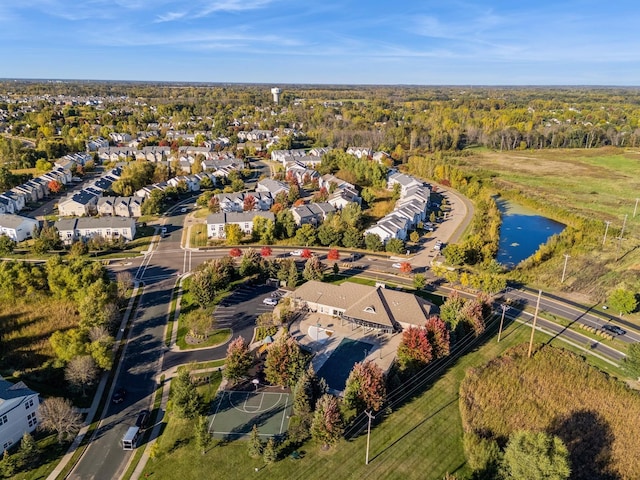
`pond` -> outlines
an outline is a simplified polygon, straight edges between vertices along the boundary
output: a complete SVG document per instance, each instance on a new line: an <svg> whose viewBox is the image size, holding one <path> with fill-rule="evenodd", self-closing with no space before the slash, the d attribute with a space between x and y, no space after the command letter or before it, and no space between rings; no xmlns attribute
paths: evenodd
<svg viewBox="0 0 640 480"><path fill-rule="evenodd" d="M513 268L520 262L535 253L542 244L546 243L550 237L563 231L566 225L540 215L535 211L506 200L497 199L497 203L502 213L502 222L497 260L501 264L508 268Z"/></svg>

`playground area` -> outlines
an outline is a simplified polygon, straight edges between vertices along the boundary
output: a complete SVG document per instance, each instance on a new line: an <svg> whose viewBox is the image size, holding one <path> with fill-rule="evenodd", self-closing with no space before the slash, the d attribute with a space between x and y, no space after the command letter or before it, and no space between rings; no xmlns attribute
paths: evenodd
<svg viewBox="0 0 640 480"><path fill-rule="evenodd" d="M213 402L213 413L209 418L209 431L214 437L227 440L231 440L239 438L250 433L254 425L257 426L260 436L267 437L282 435L288 429L290 417L292 413L292 401L289 393L274 391L221 391Z"/></svg>

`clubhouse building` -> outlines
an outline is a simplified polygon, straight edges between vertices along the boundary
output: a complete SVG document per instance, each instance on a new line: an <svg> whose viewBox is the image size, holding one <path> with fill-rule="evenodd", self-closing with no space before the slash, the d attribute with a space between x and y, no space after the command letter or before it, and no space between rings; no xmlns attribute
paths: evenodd
<svg viewBox="0 0 640 480"><path fill-rule="evenodd" d="M376 286L376 287L347 282L337 285L315 281L309 281L297 288L292 296L295 308L306 308L310 311L341 318L341 320L380 333L395 333L412 326L423 326L429 317L438 313L437 307L428 301L414 295Z"/></svg>

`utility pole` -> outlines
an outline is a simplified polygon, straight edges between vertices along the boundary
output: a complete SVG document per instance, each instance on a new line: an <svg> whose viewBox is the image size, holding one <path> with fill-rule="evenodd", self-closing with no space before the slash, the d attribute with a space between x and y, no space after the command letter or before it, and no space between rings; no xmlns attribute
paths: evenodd
<svg viewBox="0 0 640 480"><path fill-rule="evenodd" d="M568 259L570 258L570 255L569 255L565 253L564 255L565 259L562 276L561 281L561 283L564 283L566 271Z"/></svg>
<svg viewBox="0 0 640 480"><path fill-rule="evenodd" d="M640 198L636 198L635 203L634 211L633 216L633 218L635 218L638 206L638 205Z"/></svg>
<svg viewBox="0 0 640 480"><path fill-rule="evenodd" d="M375 416L371 414L367 411L365 409L364 413L368 416L368 427L367 434L366 455L366 459L365 464L368 465L369 463L369 454L370 436L370 432L371 422L374 417L375 419Z"/></svg>
<svg viewBox="0 0 640 480"><path fill-rule="evenodd" d="M539 308L539 306L541 298L542 290L539 290L533 321L529 347L528 352L528 358L530 358L531 357L532 349L533 342L536 325Z"/></svg>
<svg viewBox="0 0 640 480"><path fill-rule="evenodd" d="M504 304L501 305L502 309L502 314L499 329L499 333L497 341L499 343L501 338L501 334L503 326L504 319L507 306Z"/></svg>
<svg viewBox="0 0 640 480"><path fill-rule="evenodd" d="M616 250L616 261L619 260L618 255L618 253L620 249L622 241L628 215L625 214L625 215L622 228L620 234L618 238L618 244Z"/></svg>
<svg viewBox="0 0 640 480"><path fill-rule="evenodd" d="M602 246L603 244L603 248L604 247L606 240L607 234L609 227L609 226L611 222L609 221L605 221L606 225L603 241Z"/></svg>

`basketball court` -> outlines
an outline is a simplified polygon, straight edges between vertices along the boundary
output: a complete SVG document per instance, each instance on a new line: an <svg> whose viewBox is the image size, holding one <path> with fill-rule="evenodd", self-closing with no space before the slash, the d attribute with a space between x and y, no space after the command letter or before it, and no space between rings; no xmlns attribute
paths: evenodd
<svg viewBox="0 0 640 480"><path fill-rule="evenodd" d="M215 438L230 439L236 439L251 432L253 425L257 426L260 436L270 437L283 434L288 428L290 416L292 415L292 400L289 393L273 391L221 391L213 402L213 413L209 419L209 431Z"/></svg>

